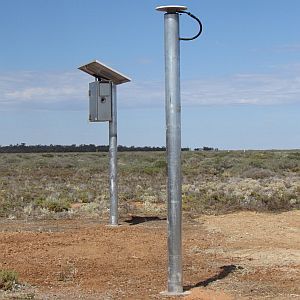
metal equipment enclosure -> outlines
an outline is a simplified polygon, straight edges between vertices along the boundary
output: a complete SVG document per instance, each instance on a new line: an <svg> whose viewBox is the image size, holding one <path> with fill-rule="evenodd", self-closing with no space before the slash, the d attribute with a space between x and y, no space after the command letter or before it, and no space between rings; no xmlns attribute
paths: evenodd
<svg viewBox="0 0 300 300"><path fill-rule="evenodd" d="M96 122L111 121L112 117L112 87L110 82L101 82L96 80L96 81L89 84L89 120L92 122Z"/></svg>

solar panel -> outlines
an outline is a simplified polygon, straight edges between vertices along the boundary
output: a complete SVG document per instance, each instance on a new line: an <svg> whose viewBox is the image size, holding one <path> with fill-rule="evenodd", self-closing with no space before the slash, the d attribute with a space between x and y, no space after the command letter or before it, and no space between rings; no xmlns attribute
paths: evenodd
<svg viewBox="0 0 300 300"><path fill-rule="evenodd" d="M128 82L132 81L131 80L130 78L115 70L96 60L93 61L78 68L81 70L97 78L104 79L112 81L116 85Z"/></svg>

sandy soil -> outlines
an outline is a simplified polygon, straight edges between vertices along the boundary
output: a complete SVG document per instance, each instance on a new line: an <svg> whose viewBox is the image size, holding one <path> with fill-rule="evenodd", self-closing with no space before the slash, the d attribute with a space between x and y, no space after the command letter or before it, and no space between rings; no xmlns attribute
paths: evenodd
<svg viewBox="0 0 300 300"><path fill-rule="evenodd" d="M166 221L162 220L133 217L122 221L122 226L115 228L108 227L93 220L71 220L26 222L13 220L9 221L5 220L0 221L0 269L15 269L20 275L20 281L25 284L19 291L12 293L0 292L0 299L163 299L160 293L166 289L167 270L166 251ZM300 211L278 214L264 214L245 212L219 216L200 216L193 220L184 220L184 289L191 292L182 299L226 300L231 299L300 299Z"/></svg>

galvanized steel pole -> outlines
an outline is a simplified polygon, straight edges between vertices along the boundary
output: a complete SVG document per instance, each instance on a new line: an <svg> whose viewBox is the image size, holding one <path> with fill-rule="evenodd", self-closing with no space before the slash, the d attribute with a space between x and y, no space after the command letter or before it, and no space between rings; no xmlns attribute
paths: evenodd
<svg viewBox="0 0 300 300"><path fill-rule="evenodd" d="M202 32L202 24L199 19L189 12L185 12L187 8L186 6L171 5L157 7L156 10L165 12L164 19L165 53L165 99L166 121L166 136L168 169L168 291L163 293L167 295L182 295L189 292L183 293L182 266L182 196L181 163L181 111L180 88L180 40L192 40L197 38ZM199 25L199 30L198 34L190 38L180 38L179 33L179 13L185 13L197 21Z"/></svg>
<svg viewBox="0 0 300 300"><path fill-rule="evenodd" d="M114 226L118 226L118 193L117 170L117 106L116 85L112 82L112 119L109 123L109 168L110 190L110 225Z"/></svg>
<svg viewBox="0 0 300 300"><path fill-rule="evenodd" d="M180 57L179 34L179 16L177 12L164 14L165 53L165 97L166 119L166 139L167 149L168 171L168 264L168 293L176 294L183 292L182 279L182 239L181 235L182 229L182 204L181 169L181 112L180 89Z"/></svg>

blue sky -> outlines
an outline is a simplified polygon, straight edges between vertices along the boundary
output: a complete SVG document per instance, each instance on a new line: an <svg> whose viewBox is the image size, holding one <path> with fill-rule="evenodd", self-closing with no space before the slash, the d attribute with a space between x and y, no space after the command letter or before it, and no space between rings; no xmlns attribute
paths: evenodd
<svg viewBox="0 0 300 300"><path fill-rule="evenodd" d="M97 59L131 77L133 82L118 86L118 133L119 145L165 145L163 29L163 14L155 11L155 6L171 4L187 5L190 11L201 18L204 28L202 36L193 42L181 42L182 145L189 147L213 146L222 149L279 149L300 148L300 126L299 122L300 106L300 2L296 0L279 1L201 0L182 1L100 0L0 0L0 144L4 145L24 142L28 144L108 144L108 123L88 123L88 105L87 90L91 77L77 70L79 66L92 60ZM190 36L197 32L197 24L183 14L180 18L181 36Z"/></svg>

